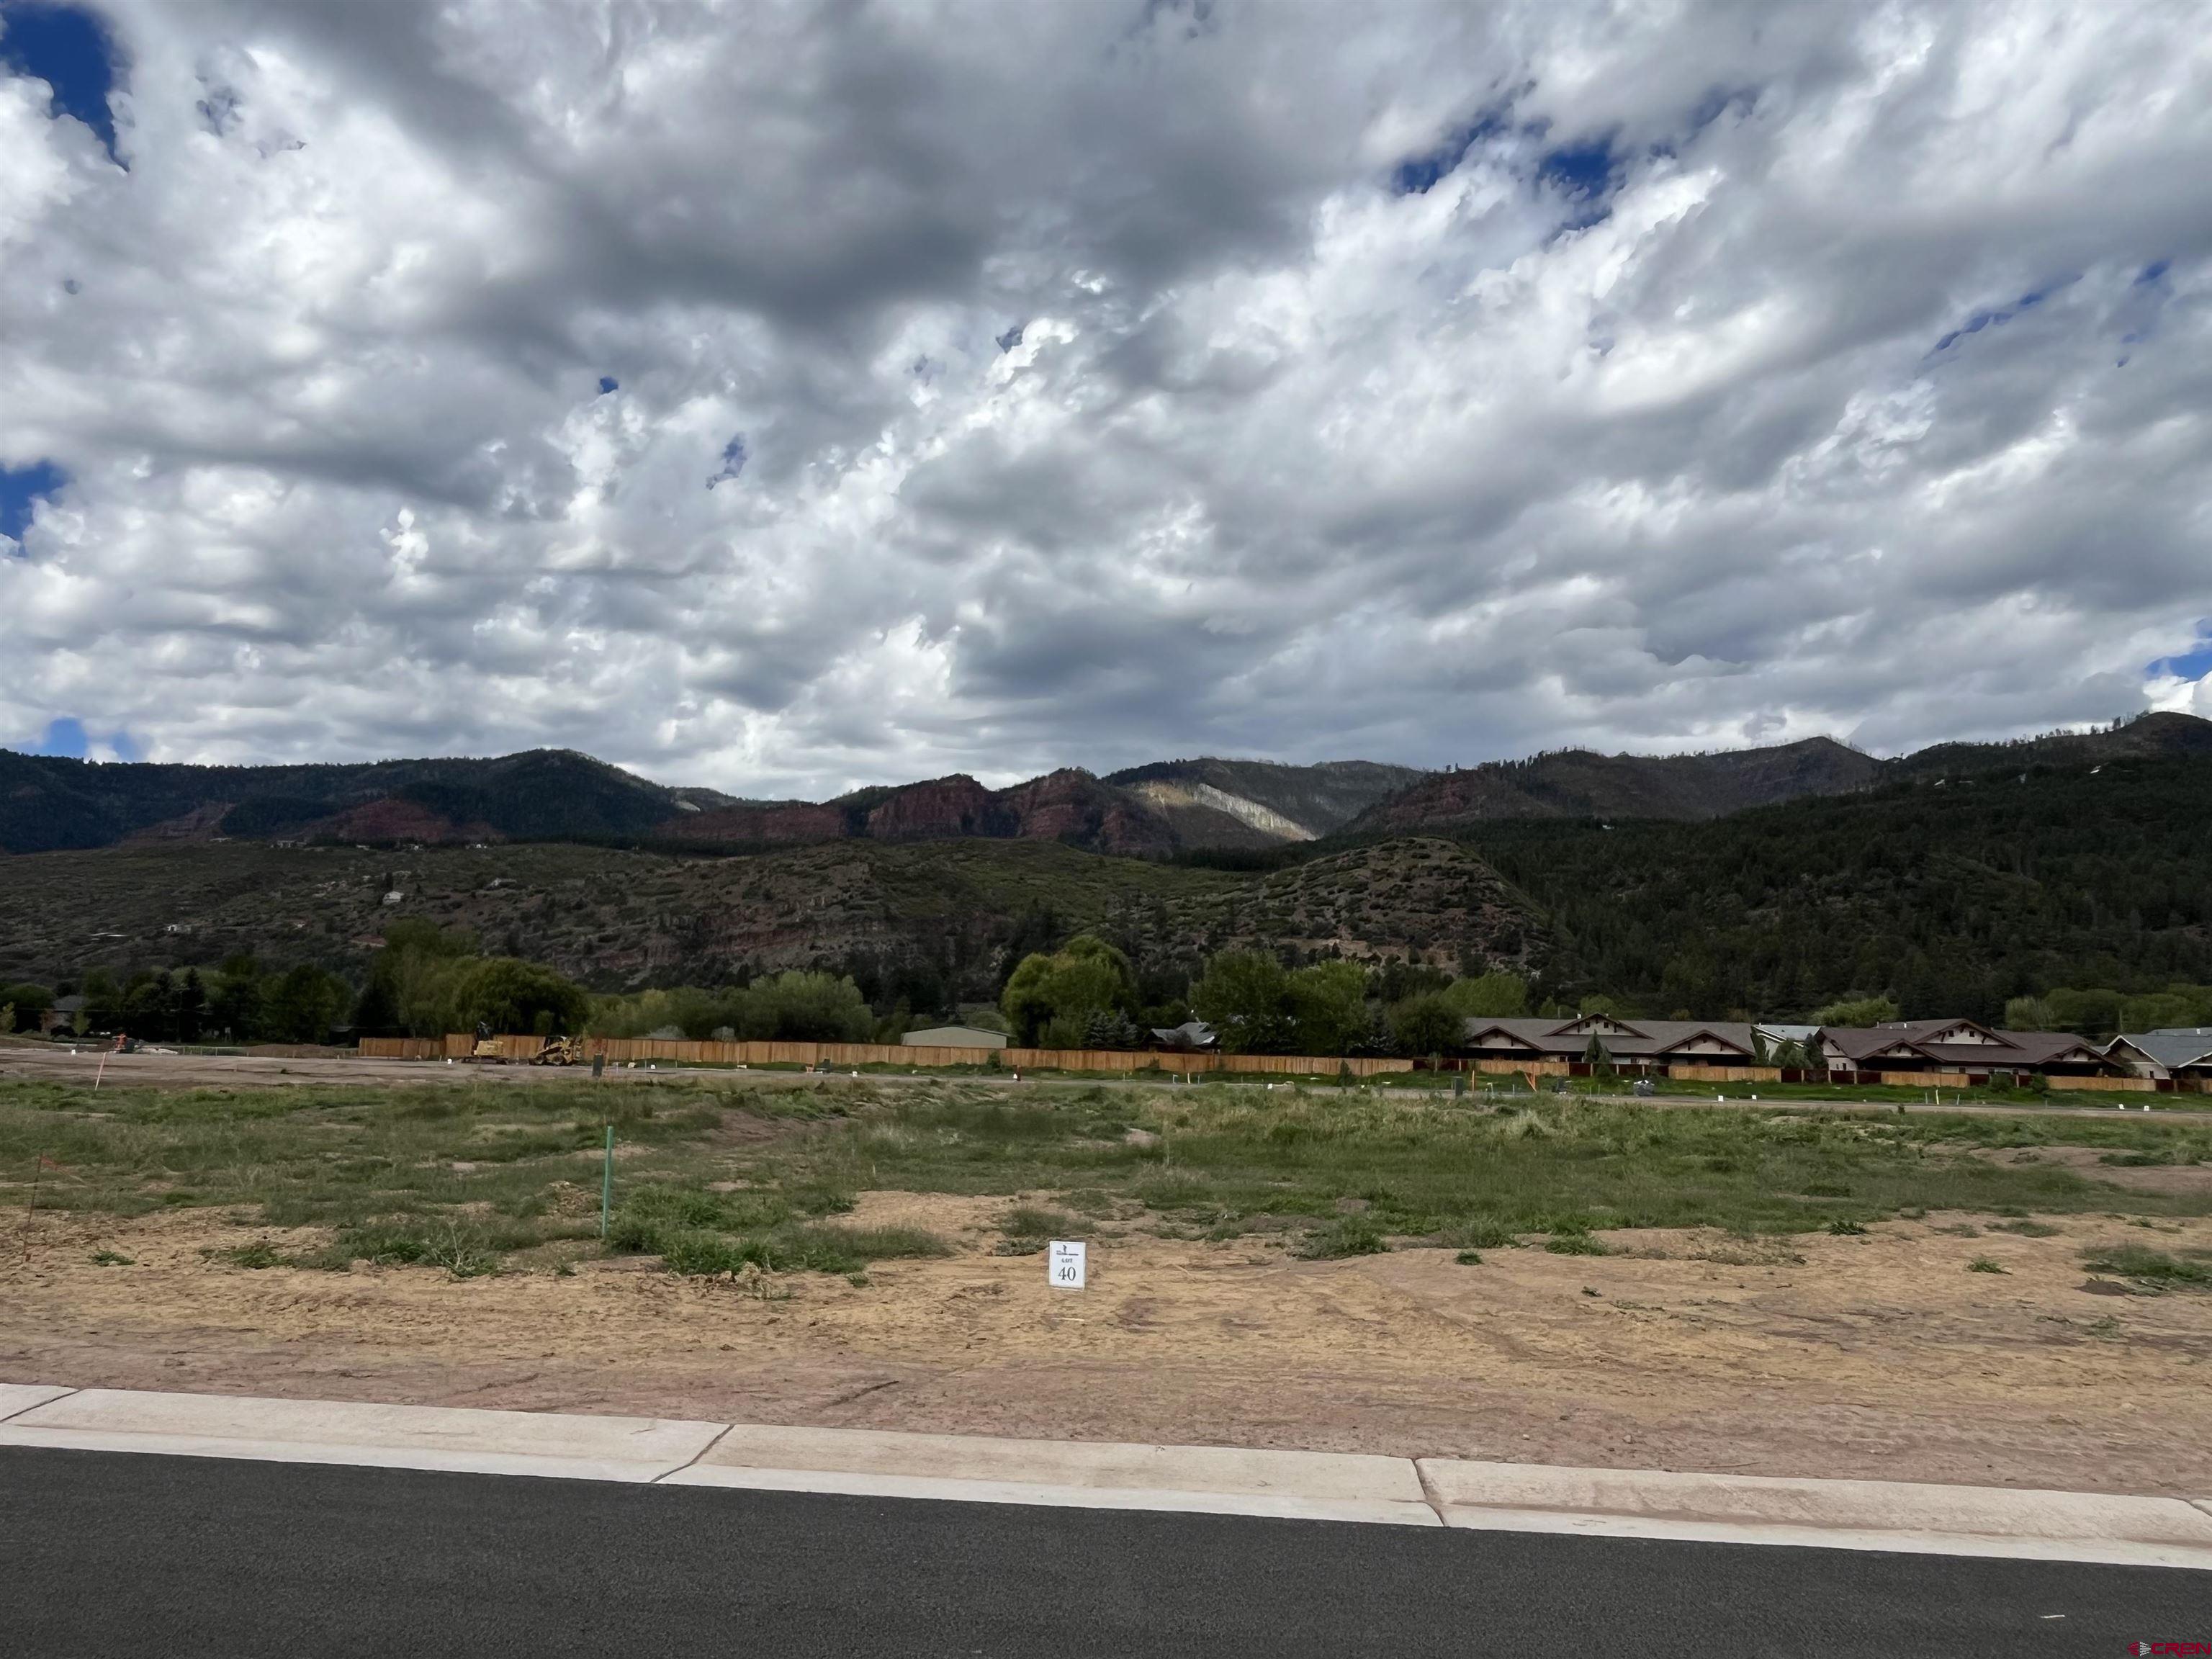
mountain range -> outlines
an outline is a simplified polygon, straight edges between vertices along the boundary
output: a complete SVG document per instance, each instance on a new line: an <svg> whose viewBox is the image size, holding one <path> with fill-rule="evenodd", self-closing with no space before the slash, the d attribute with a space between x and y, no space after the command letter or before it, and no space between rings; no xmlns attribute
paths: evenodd
<svg viewBox="0 0 2212 1659"><path fill-rule="evenodd" d="M1947 744L1886 761L1823 737L1771 747L1662 757L1566 750L1437 772L1359 760L1301 766L1214 757L1152 763L1104 775L1066 768L999 790L965 775L862 789L825 802L743 799L707 788L665 787L572 750L536 750L490 759L447 758L297 766L227 767L81 761L0 751L0 851L20 854L157 842L238 840L313 844L455 844L565 841L738 853L857 839L897 843L969 838L1054 841L1092 852L1153 856L1212 850L1261 850L1345 836L1369 838L1446 831L1487 821L1528 818L1705 820L1803 797L1856 793L1894 781L1934 781L2012 766L2094 763L2107 758L2212 755L2212 720L2156 713L2112 729L1991 744Z"/></svg>

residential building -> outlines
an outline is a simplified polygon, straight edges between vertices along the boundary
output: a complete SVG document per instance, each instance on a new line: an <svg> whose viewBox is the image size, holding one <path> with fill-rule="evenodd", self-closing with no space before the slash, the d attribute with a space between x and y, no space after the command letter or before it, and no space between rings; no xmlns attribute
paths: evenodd
<svg viewBox="0 0 2212 1659"><path fill-rule="evenodd" d="M951 1025L907 1032L900 1039L902 1045L915 1047L1004 1049L1008 1044L1007 1034L962 1025Z"/></svg>
<svg viewBox="0 0 2212 1659"><path fill-rule="evenodd" d="M1819 1034L1819 1049L1831 1074L1939 1073L1984 1082L2004 1073L2053 1077L2113 1075L2117 1069L2095 1043L2074 1033L1997 1030L1969 1019L1903 1020L1868 1028L1823 1027Z"/></svg>
<svg viewBox="0 0 2212 1659"><path fill-rule="evenodd" d="M1465 1022L1462 1046L1472 1057L1480 1060L1582 1062L1594 1038L1601 1043L1614 1065L1753 1066L1761 1063L1753 1027L1749 1023L1657 1020L1593 1014L1563 1020L1540 1018L1472 1018Z"/></svg>
<svg viewBox="0 0 2212 1659"><path fill-rule="evenodd" d="M2212 1091L2212 1027L2162 1028L2146 1032L2122 1033L2107 1044L2104 1052L2108 1060L2138 1076L2162 1082L2191 1085Z"/></svg>
<svg viewBox="0 0 2212 1659"><path fill-rule="evenodd" d="M1205 1022L1194 1019L1175 1028L1152 1028L1150 1034L1154 1048L1173 1052L1190 1052L1211 1050L1218 1047L1218 1035Z"/></svg>

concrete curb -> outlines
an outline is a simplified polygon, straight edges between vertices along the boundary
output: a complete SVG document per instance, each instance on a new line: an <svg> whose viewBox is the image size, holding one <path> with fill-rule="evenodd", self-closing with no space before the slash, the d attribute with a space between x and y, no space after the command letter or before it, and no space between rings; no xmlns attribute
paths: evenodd
<svg viewBox="0 0 2212 1659"><path fill-rule="evenodd" d="M1435 1526L1440 1522L1410 1462L1375 1455L1108 1443L1037 1441L850 1430L735 1426L694 1463L668 1479L668 1484L841 1492L974 1501L1176 1510Z"/></svg>
<svg viewBox="0 0 2212 1659"><path fill-rule="evenodd" d="M1214 1514L1643 1539L1828 1547L2212 1570L2212 1501L1850 1480L1809 1480L1243 1449L1024 1440L672 1420L0 1384L0 1446L38 1446L926 1499Z"/></svg>
<svg viewBox="0 0 2212 1659"><path fill-rule="evenodd" d="M0 1383L0 1423L32 1408L74 1392L71 1389L56 1386Z"/></svg>
<svg viewBox="0 0 2212 1659"><path fill-rule="evenodd" d="M2212 1519L2180 1498L1852 1480L1795 1480L1662 1471L1605 1470L1436 1459L1419 1461L1424 1483L1448 1525L1464 1528L1578 1533L1620 1537L1662 1537L2212 1569Z"/></svg>
<svg viewBox="0 0 2212 1659"><path fill-rule="evenodd" d="M684 1466L714 1443L726 1425L698 1422L97 1389L71 1392L0 1422L0 1444L64 1446L79 1449L504 1474L547 1474L623 1481L651 1482Z"/></svg>

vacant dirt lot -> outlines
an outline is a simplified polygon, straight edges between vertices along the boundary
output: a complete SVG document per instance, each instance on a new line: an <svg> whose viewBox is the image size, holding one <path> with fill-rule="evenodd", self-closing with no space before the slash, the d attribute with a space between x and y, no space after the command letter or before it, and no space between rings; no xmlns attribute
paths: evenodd
<svg viewBox="0 0 2212 1659"><path fill-rule="evenodd" d="M1042 1257L988 1255L1008 1200L866 1193L852 1220L921 1224L961 1243L951 1259L878 1263L859 1286L830 1275L683 1280L635 1258L459 1281L428 1267L246 1270L202 1254L264 1237L289 1248L309 1236L234 1224L205 1209L140 1218L39 1215L0 1248L0 1379L1101 1439L1201 1442L1786 1474L1907 1479L2212 1496L2212 1295L2128 1295L2086 1279L2077 1256L2084 1244L2137 1242L2171 1250L2212 1246L2212 1222L2058 1218L2054 1237L2025 1237L1943 1216L1876 1224L1869 1235L1743 1242L1715 1233L1620 1232L1604 1257L1490 1249L1476 1266L1428 1249L1332 1262L1291 1260L1277 1241L1181 1242L1135 1235L1095 1243L1088 1291L1048 1291Z"/></svg>

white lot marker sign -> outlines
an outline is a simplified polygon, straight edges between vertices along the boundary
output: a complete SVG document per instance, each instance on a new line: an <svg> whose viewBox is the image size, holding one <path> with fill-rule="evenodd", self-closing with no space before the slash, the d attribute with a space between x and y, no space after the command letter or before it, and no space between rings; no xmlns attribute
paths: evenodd
<svg viewBox="0 0 2212 1659"><path fill-rule="evenodd" d="M1085 1243L1080 1242L1051 1241L1048 1252L1048 1278L1051 1286L1082 1290L1085 1286L1087 1250Z"/></svg>

